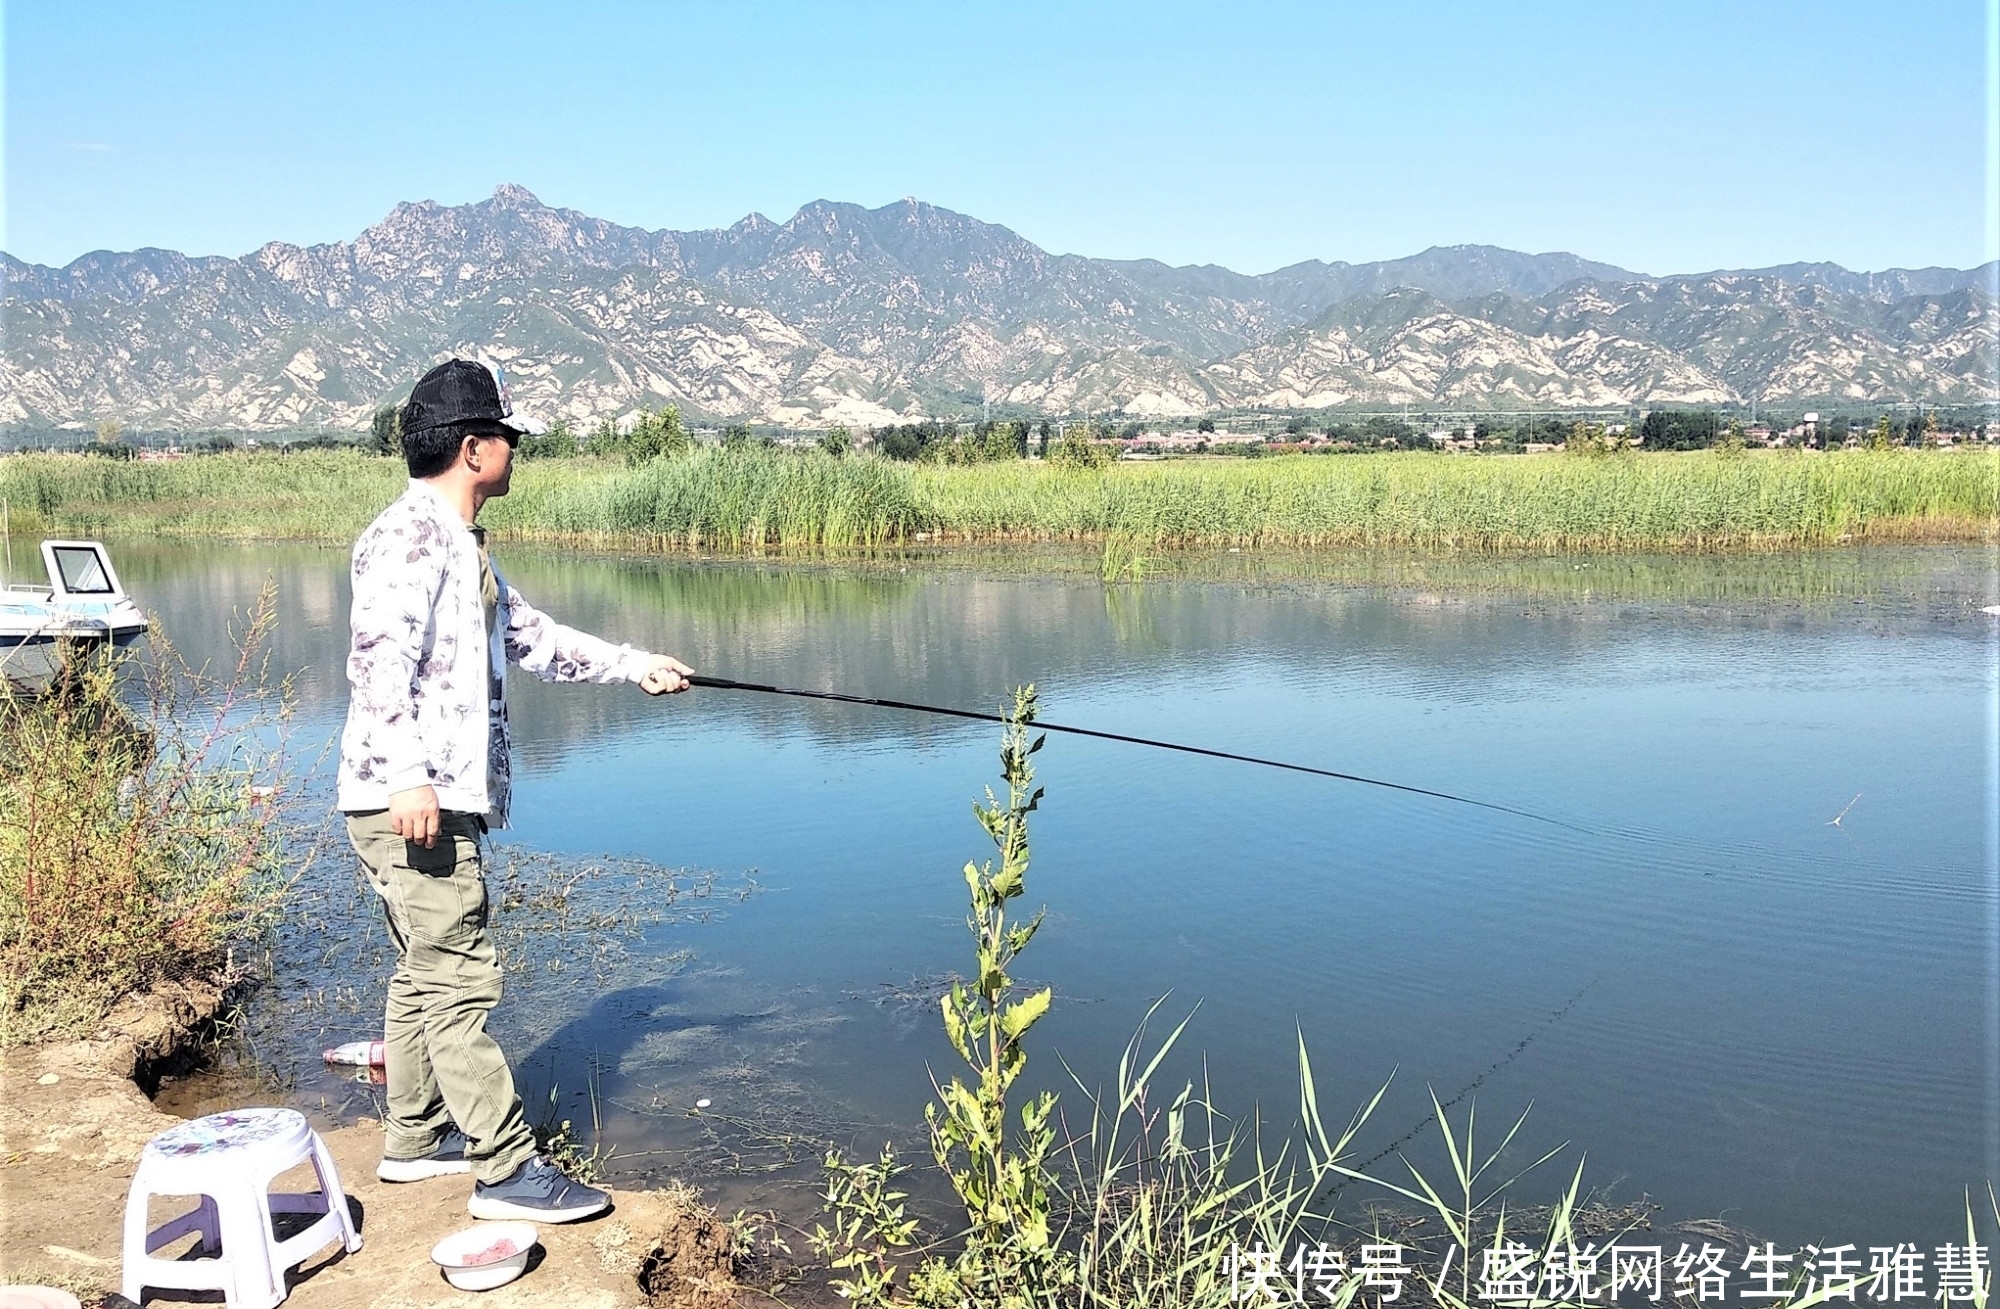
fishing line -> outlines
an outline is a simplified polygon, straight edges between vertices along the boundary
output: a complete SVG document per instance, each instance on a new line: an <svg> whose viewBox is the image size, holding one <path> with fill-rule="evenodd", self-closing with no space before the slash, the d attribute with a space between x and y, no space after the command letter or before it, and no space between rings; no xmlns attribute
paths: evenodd
<svg viewBox="0 0 2000 1309"><path fill-rule="evenodd" d="M1377 787L1467 805L1536 821L1588 835L1596 835L1590 829L1533 811L1416 786L1339 771L1195 746L1037 720L1031 725L1035 731L1063 733L1263 766ZM688 679L691 686L742 691L901 710L1004 725L1008 720L1001 715L887 699L749 683L723 678L692 674Z"/></svg>
<svg viewBox="0 0 2000 1309"><path fill-rule="evenodd" d="M1416 1139L1423 1129L1438 1120L1438 1111L1451 1109L1483 1084L1488 1078L1514 1061L1540 1035L1560 1022L1602 977L1594 977L1513 1047L1462 1087L1450 1098L1441 1102L1402 1135L1368 1159L1355 1166L1355 1172L1363 1171L1394 1154ZM1334 1185L1324 1193L1326 1198L1337 1196L1357 1179L1348 1177Z"/></svg>

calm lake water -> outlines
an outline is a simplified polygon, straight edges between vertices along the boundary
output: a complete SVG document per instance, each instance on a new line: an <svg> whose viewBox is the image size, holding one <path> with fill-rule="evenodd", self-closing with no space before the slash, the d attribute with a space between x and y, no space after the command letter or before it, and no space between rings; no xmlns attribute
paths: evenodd
<svg viewBox="0 0 2000 1309"><path fill-rule="evenodd" d="M1041 685L1048 720L1311 763L1547 812L1588 832L1351 784L1096 741L1053 736L1042 755L1029 899L1050 913L1018 972L1058 997L1032 1043L1030 1071L1067 1086L1054 1052L1099 1083L1153 1001L1173 1020L1196 1010L1167 1089L1206 1070L1220 1106L1284 1124L1296 1114L1295 1030L1309 1043L1330 1119L1395 1081L1361 1140L1365 1157L1423 1121L1429 1087L1498 1129L1531 1104L1519 1162L1564 1141L1615 1199L1652 1198L1668 1219L1718 1215L1778 1241L1942 1242L1963 1231L1963 1189L2000 1176L2000 1060L1993 796L1996 680L1993 559L1982 549L1918 549L1741 559L1206 561L1178 577L1107 588L1075 557L1066 576L1011 574L1000 559L802 566L541 554L501 547L514 584L563 620L743 679L992 710L1019 681ZM951 1070L932 999L939 978L967 967L962 864L989 851L970 804L995 779L997 727L708 690L655 703L630 688L552 687L514 678L519 814L506 848L546 852L574 870L605 854L718 874L709 894L667 905L626 866L579 884L579 904L669 914L632 936L527 932L497 1020L530 1100L599 1127L632 1170L693 1169L739 1200L768 1203L811 1175L821 1139L918 1144L928 1068ZM275 577L283 615L275 663L300 670L301 743L323 740L344 712L345 552L334 550L125 545L117 556L128 585L186 650L215 653L228 615ZM336 1113L368 1112L371 1092L318 1065L320 1046L374 1031L385 942L339 845L308 882L247 1030L259 1058L295 1100ZM1440 1168L1431 1130L1410 1157Z"/></svg>

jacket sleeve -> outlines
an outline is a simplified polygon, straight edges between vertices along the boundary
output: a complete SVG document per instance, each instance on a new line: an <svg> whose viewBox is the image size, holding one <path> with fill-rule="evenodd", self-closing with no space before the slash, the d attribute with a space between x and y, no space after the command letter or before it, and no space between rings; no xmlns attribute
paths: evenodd
<svg viewBox="0 0 2000 1309"><path fill-rule="evenodd" d="M506 619L505 642L506 659L546 682L637 682L644 676L649 655L628 645L614 644L560 624L531 606L512 585L505 588Z"/></svg>
<svg viewBox="0 0 2000 1309"><path fill-rule="evenodd" d="M355 713L362 719L361 758L354 762L360 779L385 786L392 793L430 784L434 770L418 727L415 688L418 667L424 662L436 596L443 581L443 553L397 528L365 536L355 547L352 573L351 650L346 669Z"/></svg>

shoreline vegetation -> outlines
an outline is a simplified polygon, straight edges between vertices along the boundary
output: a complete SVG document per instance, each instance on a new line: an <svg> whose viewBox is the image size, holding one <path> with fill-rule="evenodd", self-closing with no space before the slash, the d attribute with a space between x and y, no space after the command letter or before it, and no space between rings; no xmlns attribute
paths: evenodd
<svg viewBox="0 0 2000 1309"><path fill-rule="evenodd" d="M311 859L287 830L289 685L267 681L263 649L276 624L275 590L269 587L234 629L238 658L223 671L191 667L162 639L140 660L80 654L44 694L30 694L0 680L0 1049L84 1032L128 997L186 984L223 994L244 977L237 960L280 909L294 865Z"/></svg>
<svg viewBox="0 0 2000 1309"><path fill-rule="evenodd" d="M596 458L524 461L510 496L489 506L486 522L515 541L651 551L802 555L931 546L1123 542L1150 548L1225 547L1304 550L1389 546L1494 552L1783 550L1853 543L1994 541L2000 529L2000 452L1993 449L1555 453L1508 458L1453 458L1421 453L1124 463L1098 469L1024 461L950 465L751 447L662 454L639 464ZM0 457L0 496L15 534L348 542L406 481L400 461L343 451L224 454L156 464L37 454Z"/></svg>

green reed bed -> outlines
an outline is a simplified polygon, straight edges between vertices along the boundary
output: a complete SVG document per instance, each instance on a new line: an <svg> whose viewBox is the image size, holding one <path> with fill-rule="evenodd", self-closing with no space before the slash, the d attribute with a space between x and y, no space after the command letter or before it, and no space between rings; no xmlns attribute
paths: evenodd
<svg viewBox="0 0 2000 1309"><path fill-rule="evenodd" d="M191 458L169 463L129 462L87 457L27 455L0 459L0 491L15 531L44 534L185 536L248 539L322 540L353 536L408 480L399 462L338 452L314 452L286 456L262 453Z"/></svg>
<svg viewBox="0 0 2000 1309"><path fill-rule="evenodd" d="M756 450L709 450L654 460L635 469L537 464L522 470L508 499L494 506L493 525L518 529L523 535L595 538L737 552L773 548L819 549L880 546L913 536L922 520L907 467L884 460Z"/></svg>
<svg viewBox="0 0 2000 1309"><path fill-rule="evenodd" d="M1976 537L1992 530L2000 459L1992 453L1892 451L1747 456L1701 453L1600 457L1455 458L1410 454L1127 465L1103 473L1071 472L1020 463L918 470L919 500L943 532L968 539L1133 537L1159 542L1311 547L1354 544L1518 548L1616 548L1818 544L1849 536L1888 539Z"/></svg>
<svg viewBox="0 0 2000 1309"><path fill-rule="evenodd" d="M1991 537L2000 504L2000 454L1990 450L1640 454L1448 457L1419 453L1119 464L1099 471L1020 462L941 466L774 450L709 448L636 466L588 459L529 462L517 472L513 494L489 508L487 522L518 539L740 552L867 548L916 541L1128 540L1156 544L1306 548L1365 545L1490 549L1695 549L1818 545L1846 540L1965 540ZM221 456L150 465L40 455L0 459L0 492L19 531L348 540L403 484L402 470L392 461L339 452Z"/></svg>

